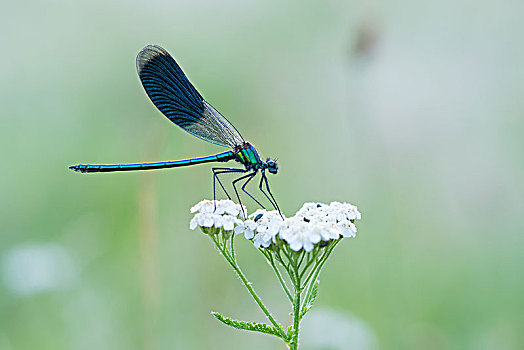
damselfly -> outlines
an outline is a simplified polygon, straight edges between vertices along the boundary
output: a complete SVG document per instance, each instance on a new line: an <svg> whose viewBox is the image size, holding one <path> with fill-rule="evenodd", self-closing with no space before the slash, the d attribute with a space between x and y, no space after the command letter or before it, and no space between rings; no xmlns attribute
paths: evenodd
<svg viewBox="0 0 524 350"><path fill-rule="evenodd" d="M242 164L244 168L213 167L213 196L216 200L216 190L215 185L217 180L229 199L231 199L220 180L219 175L229 173L243 173L241 176L232 181L233 188L240 203L240 197L236 186L238 182L244 180L240 188L260 206L265 207L246 190L247 185L260 171L261 177L258 187L275 209L280 210L276 201L270 190L265 170L275 175L278 171L277 161L269 158L263 160L253 145L245 141L233 125L207 102L203 98L190 82L172 56L164 49L155 45L148 45L137 55L136 64L139 77L146 92L153 103L168 119L192 135L211 143L230 148L230 150L209 156L179 160L144 163L122 164L81 164L68 167L76 172L89 173L161 169L186 166L214 162L222 162L235 161Z"/></svg>

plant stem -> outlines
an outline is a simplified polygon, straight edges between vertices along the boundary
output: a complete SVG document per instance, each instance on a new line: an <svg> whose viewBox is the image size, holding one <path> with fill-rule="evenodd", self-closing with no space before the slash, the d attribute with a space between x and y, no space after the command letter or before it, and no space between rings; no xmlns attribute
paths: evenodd
<svg viewBox="0 0 524 350"><path fill-rule="evenodd" d="M282 339L287 339L286 333L284 331L281 326L274 318L266 307L249 282L243 273L240 268L232 258L227 250L225 245L222 247L216 239L212 237L213 240L217 247L226 259L242 281L244 285L260 308L274 327L277 329Z"/></svg>
<svg viewBox="0 0 524 350"><path fill-rule="evenodd" d="M313 251L310 252L310 256L308 256L306 263L301 273L300 274L300 278L302 279L309 268L316 260L318 256L320 251L318 247L315 247ZM307 283L303 284L306 285Z"/></svg>
<svg viewBox="0 0 524 350"><path fill-rule="evenodd" d="M324 253L320 258L319 260L315 262L315 264L309 273L305 280L305 281L304 285L308 285L312 277L316 273L317 269L322 263L329 253L325 252Z"/></svg>
<svg viewBox="0 0 524 350"><path fill-rule="evenodd" d="M317 280L320 271L327 260L329 256L335 247L340 241L341 239L334 241L330 247L328 247L322 256L317 262L311 271L304 284L304 286L308 285L307 291L304 300L309 300L314 285Z"/></svg>
<svg viewBox="0 0 524 350"><path fill-rule="evenodd" d="M315 258L309 259L303 269L301 273L300 274L300 278L302 279L309 268L314 261L315 261L316 256L315 254Z"/></svg>
<svg viewBox="0 0 524 350"><path fill-rule="evenodd" d="M234 261L236 262L236 259L234 245L234 240L235 234L232 234L231 237L230 244L231 250L231 254Z"/></svg>
<svg viewBox="0 0 524 350"><path fill-rule="evenodd" d="M298 272L298 265L293 265L296 278L296 283L294 284L295 294L293 305L293 336L290 343L290 350L297 350L298 348L299 330L300 318L301 296L302 290L300 282L300 278Z"/></svg>
<svg viewBox="0 0 524 350"><path fill-rule="evenodd" d="M290 350L294 350L298 349L299 325L300 321L300 294L302 294L298 291L296 291L294 303L293 316L293 328L294 330L293 337L290 344Z"/></svg>
<svg viewBox="0 0 524 350"><path fill-rule="evenodd" d="M276 274L279 281L289 300L293 305L293 298L278 268L275 263L275 261L273 257L271 252L267 252L262 249L260 249L270 264Z"/></svg>

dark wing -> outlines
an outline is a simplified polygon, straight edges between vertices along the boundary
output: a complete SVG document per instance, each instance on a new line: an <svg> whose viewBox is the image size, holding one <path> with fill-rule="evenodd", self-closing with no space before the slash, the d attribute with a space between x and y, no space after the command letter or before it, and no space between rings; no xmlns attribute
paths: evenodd
<svg viewBox="0 0 524 350"><path fill-rule="evenodd" d="M244 143L244 140L232 124L209 104L203 98L190 82L173 58L167 51L157 45L148 45L139 52L136 61L138 75L147 94L156 107L171 121L186 131L208 142L227 147L233 148Z"/></svg>

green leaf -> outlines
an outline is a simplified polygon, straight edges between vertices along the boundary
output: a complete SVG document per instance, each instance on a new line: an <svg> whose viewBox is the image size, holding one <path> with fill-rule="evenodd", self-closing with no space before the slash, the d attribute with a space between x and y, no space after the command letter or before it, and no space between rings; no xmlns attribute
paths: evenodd
<svg viewBox="0 0 524 350"><path fill-rule="evenodd" d="M250 322L232 319L217 312L212 312L212 314L216 319L229 326L237 329L244 330L253 331L273 335L281 338L281 336L276 328L268 325L264 323Z"/></svg>
<svg viewBox="0 0 524 350"><path fill-rule="evenodd" d="M292 339L294 334L294 330L293 325L289 325L287 329L287 334L286 332L288 340L291 340Z"/></svg>
<svg viewBox="0 0 524 350"><path fill-rule="evenodd" d="M303 304L303 308L301 312L300 317L301 318L311 309L316 299L318 292L319 280L316 280L313 285L310 293L308 293L307 298Z"/></svg>

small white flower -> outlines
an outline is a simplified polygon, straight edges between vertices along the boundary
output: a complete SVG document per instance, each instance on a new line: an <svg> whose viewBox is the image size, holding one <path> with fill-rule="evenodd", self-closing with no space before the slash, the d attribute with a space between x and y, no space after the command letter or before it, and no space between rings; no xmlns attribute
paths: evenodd
<svg viewBox="0 0 524 350"><path fill-rule="evenodd" d="M210 200L203 200L191 208L190 212L193 213L197 212L202 213L212 213L217 215L228 214L234 216L238 216L242 211L242 207L238 204L237 204L230 200L218 200L214 201Z"/></svg>
<svg viewBox="0 0 524 350"><path fill-rule="evenodd" d="M264 247L265 248L269 247L269 246L273 241L274 237L267 232L259 232L254 236L253 241L253 243L256 248Z"/></svg>
<svg viewBox="0 0 524 350"><path fill-rule="evenodd" d="M277 211L269 211L259 209L254 213L250 215L250 218L253 218L251 226L255 228L255 236L250 238L253 238L253 242L256 248L262 247L267 248L272 243L276 242L276 238L282 226L285 222Z"/></svg>
<svg viewBox="0 0 524 350"><path fill-rule="evenodd" d="M198 225L198 220L196 216L197 215L195 215L190 222L190 226L189 226L191 230L195 230Z"/></svg>
<svg viewBox="0 0 524 350"><path fill-rule="evenodd" d="M346 221L339 223L338 227L340 228L340 233L342 237L355 237L356 235L357 230L355 225L350 221L346 220Z"/></svg>
<svg viewBox="0 0 524 350"><path fill-rule="evenodd" d="M237 217L242 210L241 206L229 200L212 201L208 200L203 200L191 208L191 212L196 214L190 222L190 229L194 230L198 227L208 227L222 228L226 231L233 231L237 225L241 225L242 221Z"/></svg>
<svg viewBox="0 0 524 350"><path fill-rule="evenodd" d="M303 249L307 252L311 251L314 247L315 244L319 243L322 238L322 233L325 228L323 224L312 222L307 222L294 217L289 220L281 231L279 236L283 240L288 243L291 249L297 251Z"/></svg>
<svg viewBox="0 0 524 350"><path fill-rule="evenodd" d="M253 238L257 227L257 224L252 220L247 219L249 220L243 221L245 222L240 221L241 223L235 227L235 234L239 234L244 233L245 238L249 240Z"/></svg>
<svg viewBox="0 0 524 350"><path fill-rule="evenodd" d="M328 222L321 225L317 225L317 226L320 230L320 232L319 232L321 236L323 241L328 241L332 239L338 239L342 234L340 229L336 224L331 222Z"/></svg>
<svg viewBox="0 0 524 350"><path fill-rule="evenodd" d="M221 226L224 230L229 231L233 231L236 225L241 225L242 221L237 218L236 216L229 215L225 215L221 217L222 223L221 221Z"/></svg>
<svg viewBox="0 0 524 350"><path fill-rule="evenodd" d="M352 204L346 203L332 202L330 205L334 214L337 216L337 220L341 221L345 219L350 220L357 220L361 219L361 215L356 206L350 205Z"/></svg>
<svg viewBox="0 0 524 350"><path fill-rule="evenodd" d="M323 205L319 204L321 203L309 202L305 202L307 203L304 203L300 210L296 213L301 212L306 212L310 211L315 210Z"/></svg>
<svg viewBox="0 0 524 350"><path fill-rule="evenodd" d="M190 211L191 213L200 212L203 207L207 207L208 205L212 203L212 201L208 200L202 200L190 209Z"/></svg>
<svg viewBox="0 0 524 350"><path fill-rule="evenodd" d="M258 248L262 246L262 247L266 248L270 246L271 244L275 242L275 239L278 233L278 229L271 229L267 227L259 227L253 239L253 244Z"/></svg>
<svg viewBox="0 0 524 350"><path fill-rule="evenodd" d="M190 223L190 229L194 230L197 226L204 227L211 227L214 225L215 219L213 214L211 214L197 213L193 218Z"/></svg>

